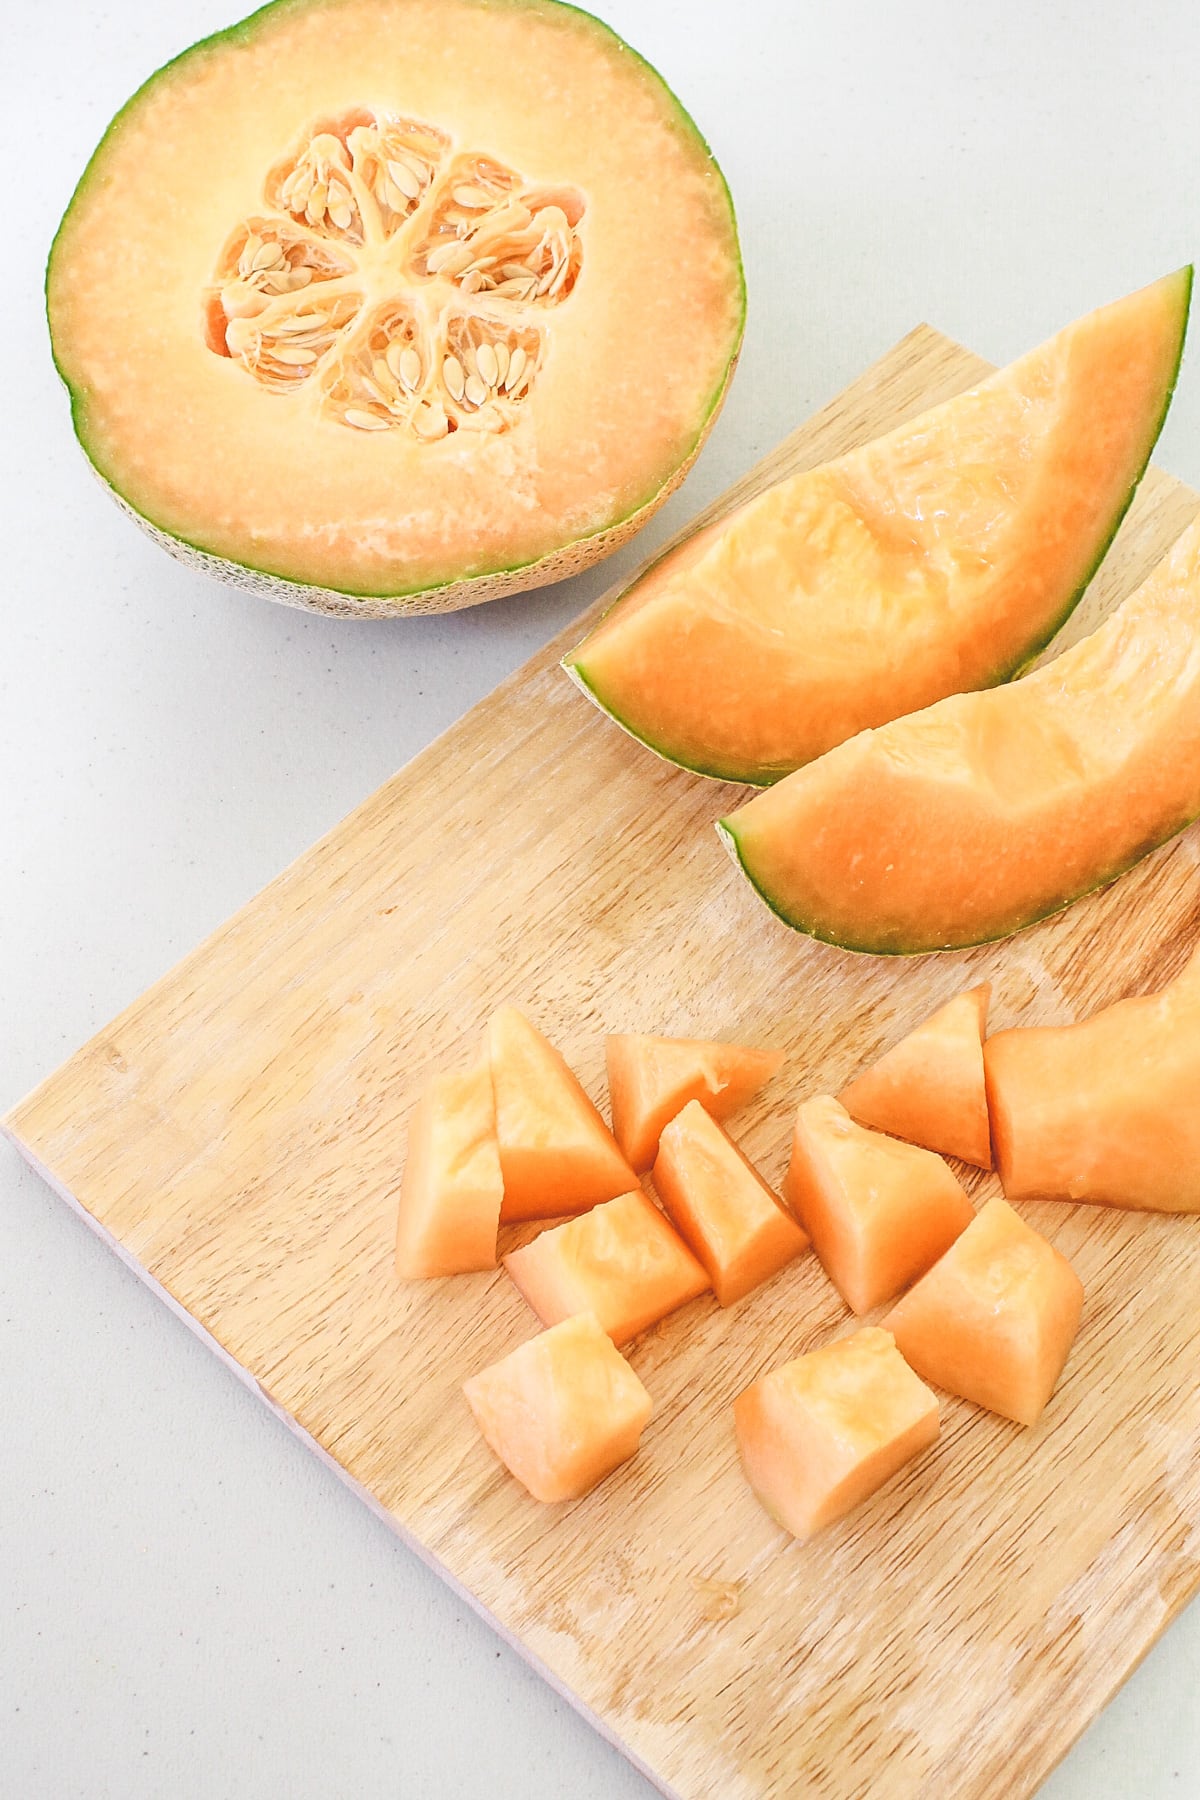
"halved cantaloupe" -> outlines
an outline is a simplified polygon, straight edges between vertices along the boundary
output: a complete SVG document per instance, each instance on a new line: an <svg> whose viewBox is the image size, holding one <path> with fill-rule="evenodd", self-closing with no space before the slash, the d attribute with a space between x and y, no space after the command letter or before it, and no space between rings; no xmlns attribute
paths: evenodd
<svg viewBox="0 0 1200 1800"><path fill-rule="evenodd" d="M718 827L758 893L789 925L846 948L877 953L910 953L960 947L1009 935L1108 882L1200 814L1200 526L1197 521L1138 589L1098 630L1034 673L993 692L960 695L856 738L753 800Z"/></svg>
<svg viewBox="0 0 1200 1800"><path fill-rule="evenodd" d="M487 1444L537 1501L556 1502L580 1497L635 1453L652 1411L651 1396L594 1317L585 1314L556 1325L465 1382L464 1393Z"/></svg>
<svg viewBox="0 0 1200 1800"><path fill-rule="evenodd" d="M714 1119L725 1119L750 1100L780 1068L784 1053L734 1044L669 1037L624 1034L609 1036L605 1045L614 1136L632 1167L640 1172L653 1165L662 1129L689 1101L697 1100Z"/></svg>
<svg viewBox="0 0 1200 1800"><path fill-rule="evenodd" d="M936 1153L862 1127L830 1096L818 1096L799 1105L784 1195L809 1234L825 1270L851 1309L860 1315L889 1300L933 1265L975 1218L971 1203L950 1169Z"/></svg>
<svg viewBox="0 0 1200 1800"><path fill-rule="evenodd" d="M607 1126L561 1055L514 1006L502 1006L489 1020L485 1041L495 1094L497 1139L504 1183L503 1222L573 1215L638 1185Z"/></svg>
<svg viewBox="0 0 1200 1800"><path fill-rule="evenodd" d="M435 1277L491 1268L496 1264L496 1238L503 1194L503 1184L495 1127L495 1109L490 1069L484 1061L471 1070L434 1076L419 1099L410 1124L398 1209L395 1268L402 1278Z"/></svg>
<svg viewBox="0 0 1200 1800"><path fill-rule="evenodd" d="M842 457L779 482L662 558L626 592L563 665L613 719L662 755L700 773L759 784L773 781L850 737L951 694L1005 681L1049 640L1091 580L1141 477L1173 392L1186 327L1192 272L1188 268L1084 318L984 383Z"/></svg>
<svg viewBox="0 0 1200 1800"><path fill-rule="evenodd" d="M838 1098L849 1114L860 1123L988 1170L992 1165L988 1106L984 1077L983 1047L991 983L984 983L945 1004L843 1089Z"/></svg>
<svg viewBox="0 0 1200 1800"><path fill-rule="evenodd" d="M783 1528L801 1540L848 1513L939 1436L938 1400L905 1362L888 1331L869 1327L804 1355L759 1379L733 1402L737 1440L745 1476L764 1507Z"/></svg>
<svg viewBox="0 0 1200 1800"><path fill-rule="evenodd" d="M595 17L549 0L282 0L186 51L149 80L113 120L77 188L52 250L46 292L55 360L70 390L76 434L97 471L127 508L172 552L272 598L357 616L460 606L564 577L617 547L676 487L717 413L742 335L744 292L732 206L721 174L695 126L655 72Z"/></svg>
<svg viewBox="0 0 1200 1800"><path fill-rule="evenodd" d="M582 1311L593 1313L616 1344L624 1343L709 1288L708 1275L660 1212L640 1188L593 1208L587 1214L539 1234L531 1243L503 1257L505 1269L543 1324L551 1325Z"/></svg>
<svg viewBox="0 0 1200 1800"><path fill-rule="evenodd" d="M897 1304L882 1322L913 1369L936 1386L1025 1425L1035 1424L1054 1390L1078 1330L1083 1302L1083 1286L1068 1260L1000 1198L992 1198L935 1266Z"/></svg>
<svg viewBox="0 0 1200 1800"><path fill-rule="evenodd" d="M698 1100L690 1101L663 1131L653 1172L654 1187L674 1224L706 1270L720 1306L730 1306L779 1271L808 1247L807 1237L740 1150Z"/></svg>
<svg viewBox="0 0 1200 1800"><path fill-rule="evenodd" d="M989 1041L985 1056L998 1170L1009 1199L1045 1197L1167 1212L1200 1213L1200 949L1174 981L1159 993L1124 1000L1075 1025L1003 1031Z"/></svg>

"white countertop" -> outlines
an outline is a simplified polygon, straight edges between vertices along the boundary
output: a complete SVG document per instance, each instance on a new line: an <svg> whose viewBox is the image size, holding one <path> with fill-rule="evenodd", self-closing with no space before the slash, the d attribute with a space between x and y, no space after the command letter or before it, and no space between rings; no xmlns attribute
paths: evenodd
<svg viewBox="0 0 1200 1800"><path fill-rule="evenodd" d="M600 0L601 13L661 69L699 121L727 172L741 218L751 302L743 364L713 438L685 488L632 546L586 578L445 619L357 625L314 618L238 594L172 562L118 514L76 451L40 317L42 266L54 225L105 122L146 74L192 40L232 21L237 0L38 0L9 19L3 62L5 153L2 487L5 594L0 637L0 1110L11 1103L592 598L921 318L1002 362L1077 315L1200 253L1200 10L1190 0L870 4L865 0ZM652 1790L305 1451L6 1148L0 1149L0 1791L22 1800L505 1800L643 1800ZM1200 1607L1186 1612L1043 1790L1044 1800L1179 1800L1200 1790ZM1200 354L1193 349L1157 457L1169 470L1200 486Z"/></svg>

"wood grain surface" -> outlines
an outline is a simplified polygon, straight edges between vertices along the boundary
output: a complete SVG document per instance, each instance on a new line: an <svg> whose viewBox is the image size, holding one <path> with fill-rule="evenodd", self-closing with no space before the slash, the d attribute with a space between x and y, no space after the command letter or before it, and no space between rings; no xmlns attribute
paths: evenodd
<svg viewBox="0 0 1200 1800"><path fill-rule="evenodd" d="M1087 1288L1083 1328L1058 1394L1033 1432L947 1400L940 1444L842 1525L799 1547L770 1523L741 1481L729 1403L753 1377L854 1323L811 1255L726 1314L701 1298L635 1344L630 1357L657 1404L639 1456L584 1501L547 1510L526 1497L480 1442L459 1391L462 1379L530 1335L536 1323L503 1273L401 1287L391 1273L393 1217L408 1112L427 1069L469 1058L489 1010L512 999L550 1034L600 1100L607 1030L723 1036L787 1048L785 1070L733 1127L770 1181L782 1176L796 1099L833 1089L953 993L987 978L994 983L993 1025L1068 1020L1169 978L1182 964L1200 920L1200 834L1193 828L1110 889L1002 945L905 961L856 957L793 935L755 900L711 829L734 791L664 766L599 715L555 667L578 625L482 702L16 1108L5 1127L21 1148L383 1512L663 1788L683 1800L1016 1799L1031 1792L1200 1583L1200 1222L1043 1204L1022 1210L1070 1256ZM987 365L923 326L786 442L716 508L863 440L976 380ZM1065 639L1074 639L1138 582L1200 505L1180 484L1153 472Z"/></svg>

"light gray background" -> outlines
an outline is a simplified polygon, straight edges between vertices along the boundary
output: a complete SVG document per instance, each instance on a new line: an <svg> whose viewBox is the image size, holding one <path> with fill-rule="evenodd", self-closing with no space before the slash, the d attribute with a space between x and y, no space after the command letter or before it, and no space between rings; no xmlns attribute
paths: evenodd
<svg viewBox="0 0 1200 1800"><path fill-rule="evenodd" d="M712 440L683 490L634 545L587 578L444 620L355 625L319 620L240 595L172 563L116 512L75 451L39 314L42 265L55 222L104 123L145 75L188 42L231 21L238 0L34 0L8 21L2 58L6 198L3 214L3 599L0 614L0 1108L12 1102L614 579L922 317L1001 362L1074 317L1200 252L1200 10L1192 0L870 4L841 0L599 0L604 16L663 70L703 127L728 174L740 214L751 300L743 364ZM650 1788L428 1573L3 1148L0 1175L0 1792L20 1800L366 1800L520 1796L520 1800L645 1800ZM1200 1791L1200 1608L1183 1617L1043 1791L1047 1800L1165 1800ZM1193 353L1158 453L1165 467L1200 485L1200 358Z"/></svg>

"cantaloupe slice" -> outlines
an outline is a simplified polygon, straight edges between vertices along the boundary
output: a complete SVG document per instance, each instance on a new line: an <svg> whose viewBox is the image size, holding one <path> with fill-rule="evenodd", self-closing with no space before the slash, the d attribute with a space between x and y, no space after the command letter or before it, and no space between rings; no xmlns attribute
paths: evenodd
<svg viewBox="0 0 1200 1800"><path fill-rule="evenodd" d="M1010 934L1110 881L1200 813L1200 527L1191 526L1138 590L1095 632L1028 676L991 692L960 695L856 738L753 800L720 824L728 845L765 902L795 928L847 948L886 954L960 947Z"/></svg>
<svg viewBox="0 0 1200 1800"><path fill-rule="evenodd" d="M983 1045L991 983L985 983L949 1001L844 1088L838 1098L849 1114L860 1123L989 1170L992 1165L989 1119L984 1073Z"/></svg>
<svg viewBox="0 0 1200 1800"><path fill-rule="evenodd" d="M986 1051L987 1078L999 1174L1009 1199L1045 1197L1167 1212L1200 1213L1200 951L1195 951L1180 975L1159 993L1124 1000L1075 1025L1003 1031L989 1040Z"/></svg>
<svg viewBox="0 0 1200 1800"><path fill-rule="evenodd" d="M594 1317L583 1313L544 1332L464 1383L464 1393L487 1444L536 1500L550 1503L581 1497L635 1452L652 1411L651 1396Z"/></svg>
<svg viewBox="0 0 1200 1800"><path fill-rule="evenodd" d="M82 177L52 248L46 294L56 363L70 389L74 429L99 474L150 532L182 558L273 598L354 617L468 604L570 575L622 543L680 481L717 413L741 339L745 293L730 195L705 142L655 71L594 16L550 0L278 0L167 62L116 115Z"/></svg>
<svg viewBox="0 0 1200 1800"><path fill-rule="evenodd" d="M897 1304L882 1322L913 1369L936 1386L1027 1426L1035 1423L1053 1393L1079 1327L1083 1301L1083 1286L1068 1260L1000 1198L992 1198L935 1266Z"/></svg>
<svg viewBox="0 0 1200 1800"><path fill-rule="evenodd" d="M539 1235L531 1243L504 1256L504 1267L543 1324L551 1325L582 1311L592 1313L616 1344L622 1344L710 1287L706 1272L653 1203L639 1187Z"/></svg>
<svg viewBox="0 0 1200 1800"><path fill-rule="evenodd" d="M934 1152L888 1137L857 1124L835 1098L820 1095L799 1105L783 1194L803 1224L828 1275L851 1308L860 1315L889 1300L933 1265L975 1218L971 1202L947 1165Z"/></svg>
<svg viewBox="0 0 1200 1800"><path fill-rule="evenodd" d="M663 1130L653 1171L654 1187L675 1225L706 1270L720 1306L729 1306L771 1277L808 1247L808 1238L746 1158L699 1101L691 1100Z"/></svg>
<svg viewBox="0 0 1200 1800"><path fill-rule="evenodd" d="M763 1506L784 1529L802 1539L851 1511L940 1435L937 1398L906 1364L888 1331L869 1327L806 1354L759 1379L733 1402L737 1440L745 1475Z"/></svg>
<svg viewBox="0 0 1200 1800"><path fill-rule="evenodd" d="M834 461L790 476L658 559L565 660L566 670L616 721L660 754L700 772L742 782L769 783L861 732L954 693L1003 682L1049 640L1091 579L1137 486L1166 412L1182 351L1192 274L1184 270L1080 320L982 384Z"/></svg>
<svg viewBox="0 0 1200 1800"><path fill-rule="evenodd" d="M395 1269L402 1278L436 1277L494 1267L503 1185L496 1135L494 1097L489 1067L485 1060L469 1071L435 1076L422 1093L411 1120L398 1208Z"/></svg>
<svg viewBox="0 0 1200 1800"><path fill-rule="evenodd" d="M614 1136L632 1167L640 1172L653 1165L663 1127L691 1101L696 1100L716 1119L726 1119L752 1098L779 1069L784 1053L734 1044L671 1037L611 1034L605 1044Z"/></svg>
<svg viewBox="0 0 1200 1800"><path fill-rule="evenodd" d="M514 1006L503 1006L490 1018L485 1042L495 1093L497 1138L504 1182L503 1221L569 1216L635 1188L638 1182L607 1126L561 1055Z"/></svg>

